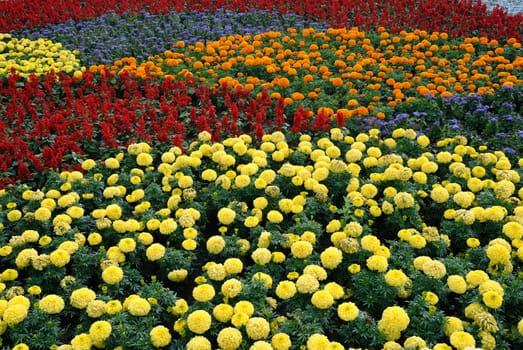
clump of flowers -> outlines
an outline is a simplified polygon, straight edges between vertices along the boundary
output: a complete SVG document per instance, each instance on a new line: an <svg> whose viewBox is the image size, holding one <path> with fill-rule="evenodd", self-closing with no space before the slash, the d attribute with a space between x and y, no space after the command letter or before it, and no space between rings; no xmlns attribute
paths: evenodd
<svg viewBox="0 0 523 350"><path fill-rule="evenodd" d="M85 68L80 66L80 61L76 56L80 52L67 50L62 48L62 44L53 42L48 39L40 38L35 40L31 40L24 38L14 38L9 33L0 34L0 53L2 56L0 63L0 76L6 76L14 70L21 76L28 78L31 74L40 75L48 73L49 71L62 72L80 77Z"/></svg>
<svg viewBox="0 0 523 350"><path fill-rule="evenodd" d="M157 347L180 346L189 349L239 349L243 347L286 349L303 346L313 349L354 347L369 348L427 347L464 349L473 345L492 350L503 343L517 348L522 342L520 316L512 311L523 306L520 298L523 226L520 183L521 162L514 164L500 151L467 145L465 137L434 142L410 129L395 129L389 138L376 129L354 135L340 128L314 134L288 135L280 132L264 135L258 145L247 134L214 143L206 131L184 152L178 147L160 151L146 143L131 144L127 149L100 160L87 159L82 162L83 171L50 172L42 175L45 185L36 189L20 184L0 191L2 233L0 287L4 345L24 342L29 346L117 347Z"/></svg>

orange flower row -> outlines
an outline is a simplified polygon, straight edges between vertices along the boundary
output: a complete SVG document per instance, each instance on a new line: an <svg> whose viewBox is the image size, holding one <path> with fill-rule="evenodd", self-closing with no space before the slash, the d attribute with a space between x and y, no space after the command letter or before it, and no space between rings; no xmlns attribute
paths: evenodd
<svg viewBox="0 0 523 350"><path fill-rule="evenodd" d="M482 37L473 37L460 40L449 40L447 33L428 33L421 30L391 34L381 28L376 32L364 32L357 29L329 29L325 32L318 32L311 28L300 30L290 29L285 33L271 31L256 35L230 35L213 42L188 44L181 42L176 43L172 49L139 64L133 58L125 58L115 62L109 69L115 73L126 71L142 77L152 76L177 77L193 76L213 87L224 84L230 87L239 87L260 93L267 88L272 98L284 98L286 105L298 101L315 111L322 107L347 110L346 115L364 115L369 111L385 111L399 103L406 102L425 94L445 96L455 93L490 93L501 86L522 83L523 58L519 54L522 44L511 38L504 43ZM91 67L91 71L99 71L102 67Z"/></svg>

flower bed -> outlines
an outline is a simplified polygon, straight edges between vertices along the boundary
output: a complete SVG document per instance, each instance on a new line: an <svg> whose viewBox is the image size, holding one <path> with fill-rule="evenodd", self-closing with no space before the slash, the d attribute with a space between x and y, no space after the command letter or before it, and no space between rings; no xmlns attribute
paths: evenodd
<svg viewBox="0 0 523 350"><path fill-rule="evenodd" d="M522 307L520 270L523 258L520 177L522 164L513 164L499 152L467 146L465 137L444 140L433 146L428 138L409 129L396 129L390 137L382 137L377 128L351 136L339 129L287 138L280 131L264 136L258 147L245 135L214 143L205 131L184 155L177 146L163 153L144 143L130 145L127 151L105 159L83 161L82 172L49 173L40 190L17 186L1 194L4 240L1 248L4 334L8 344L24 342L37 349L68 341L76 349L95 347L135 349L142 347L186 346L190 349L222 348L287 349L307 344L307 349L323 349L327 346L395 349L398 345L442 349L479 345L488 350L498 346L514 348L522 344L522 321L517 311Z"/></svg>
<svg viewBox="0 0 523 350"><path fill-rule="evenodd" d="M44 42L26 30L2 36L5 69L0 87L0 154L0 339L4 348L21 349L274 349L512 349L523 348L522 294L523 233L521 136L522 122L521 48L517 37L488 22L497 16L516 21L499 10L486 14L481 5L458 1L449 13L468 10L474 20L445 32L441 9L416 2L421 11L407 17L407 2L373 4L368 16L334 15L354 5L350 2L332 2L316 11L314 18L340 25L347 19L368 29L321 29L322 24L291 15L297 28L281 30L274 12L256 11L261 27L250 12L237 15L248 20L234 28L237 35L216 40L217 32L201 33L206 43L176 26L183 37L169 50L152 46L118 48L103 60L63 33L64 28L92 28L92 23L143 24L143 32L171 18L207 18L210 23L220 17L222 3L192 2L199 13L182 13L181 2L127 2L116 4L92 1L76 14L92 22L57 24L33 30L58 35ZM52 18L43 10L38 15L12 1L0 4L21 11L6 27L16 29L24 18L27 26L65 21L79 2L56 2ZM309 16L313 7L267 1L261 8ZM403 13L397 24L378 29L377 21L401 4ZM433 13L432 27L410 29L408 18ZM478 37L454 37L467 27L477 29ZM521 29L521 18L513 31Z"/></svg>

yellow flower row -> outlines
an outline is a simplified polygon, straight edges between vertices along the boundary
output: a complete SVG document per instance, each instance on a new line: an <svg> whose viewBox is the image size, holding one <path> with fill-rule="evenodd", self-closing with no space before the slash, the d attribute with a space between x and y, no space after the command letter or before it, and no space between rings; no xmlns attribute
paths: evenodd
<svg viewBox="0 0 523 350"><path fill-rule="evenodd" d="M434 143L410 129L397 129L386 139L375 129L351 137L338 128L316 139L304 134L293 144L281 131L264 136L259 147L246 135L211 144L208 132L201 133L185 155L176 147L159 154L146 143L130 145L125 152L98 162L88 159L81 164L86 173L64 171L56 188L26 190L0 208L5 215L4 232L13 233L0 250L0 256L13 265L0 271L0 291L6 298L0 301L0 334L10 335L8 327L23 324L32 308L59 317L67 305L92 320L86 331L67 341L73 347L90 346L101 347L112 331L110 325L99 319L125 313L132 317L147 317L158 304L158 299L137 294L111 299L109 291L128 277L128 259L139 259L153 266L163 263L175 252L198 252L199 259L190 260L191 268L172 264L163 276L157 272L164 283L183 283L190 286L188 293L166 309L174 323L159 325L150 330L150 343L157 348L169 345L175 337L188 338L187 349L210 349L214 341L224 350L234 350L249 341L254 349L288 349L298 341L281 330L292 314L262 317L255 302L244 298L243 292L256 283L268 293L263 306L277 314L279 305L302 299L317 311L334 310L341 324L360 320L364 306L352 296L350 289L337 278L341 272L347 277L370 273L381 277L400 299L410 299L420 275L442 283L452 296L478 295L464 310L449 315L445 328L446 341L432 347L438 350L480 345L489 349L503 320L495 317L497 309L503 308L507 291L497 278L520 271L523 254L523 194L519 175L523 161L512 165L502 152L468 146L463 138L447 139ZM499 223L498 230L490 239L467 237L465 247L455 248L457 258L466 259L467 251L483 246L486 262L460 273L452 272L443 259L429 256L430 248L439 245L447 248L459 245L459 234L424 223L400 222L420 211L420 204L445 207L443 221L460 231L475 224ZM74 283L75 276L64 276L58 289L42 285L25 286L20 277L30 270L67 269L85 248L103 253L93 286L76 287L65 297L57 295ZM376 318L377 327L387 340L385 349L428 345L421 336L403 337L411 321L406 309L390 305ZM390 238L397 238L413 251L412 268L395 267ZM297 230L293 225L310 218L312 207L324 204L322 215L331 218L318 229ZM311 350L328 348L345 349L344 345L317 333L308 335L305 346ZM425 290L422 296L432 313L444 308L436 291ZM393 229L394 237L388 237L382 225L376 233L377 221L395 217L400 229ZM212 218L206 217L204 197L220 204ZM98 184L101 203L93 206L94 193L84 189ZM151 180L161 186L161 194L149 195ZM466 331L469 323L481 329L479 338ZM493 203L481 204L477 200L490 193ZM350 208L350 216L339 214L343 206ZM8 190L1 190L0 199L12 196ZM518 331L523 337L523 321L518 322ZM409 147L408 158L399 150ZM238 200L250 192L249 201ZM254 240L245 238L254 231ZM254 264L255 269L245 267L246 263ZM211 219L215 226L204 226ZM24 224L31 219L31 229ZM282 270L281 276L270 272Z"/></svg>
<svg viewBox="0 0 523 350"><path fill-rule="evenodd" d="M512 38L503 44L483 37L473 37L460 40L449 39L446 33L429 33L420 30L391 34L380 28L377 33L361 31L357 28L347 29L330 29L323 33L310 28L300 31L291 28L285 33L273 31L255 35L239 35L223 37L217 41L187 45L179 41L172 49L141 63L132 58L124 58L116 61L110 70L116 72L128 71L141 76L170 76L179 77L192 76L211 86L227 85L231 87L239 87L260 93L262 88L267 88L273 98L283 97L288 105L306 99L314 111L321 107L333 109L342 109L347 116L364 115L378 106L393 106L425 94L446 96L455 93L488 93L504 85L512 85L521 83L520 73L523 68L523 59L518 54L521 44ZM104 66L92 66L91 71L100 71Z"/></svg>
<svg viewBox="0 0 523 350"><path fill-rule="evenodd" d="M11 69L15 69L21 76L27 77L31 74L41 75L47 73L52 70L56 72L62 72L80 77L85 68L80 66L80 61L76 56L79 52L63 49L61 43L54 43L47 39L41 38L33 41L28 39L13 38L10 34L0 34L0 76L5 76L11 73Z"/></svg>

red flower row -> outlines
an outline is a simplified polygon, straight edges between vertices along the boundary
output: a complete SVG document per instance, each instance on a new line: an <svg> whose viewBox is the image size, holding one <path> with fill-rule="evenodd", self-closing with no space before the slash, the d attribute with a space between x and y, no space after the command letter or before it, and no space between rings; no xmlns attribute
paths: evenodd
<svg viewBox="0 0 523 350"><path fill-rule="evenodd" d="M429 31L447 32L450 36L485 36L499 40L513 37L521 41L523 37L523 14L509 15L502 7L496 7L491 11L479 0L459 0L455 1L441 0L424 1L420 0L392 0L370 1L349 0L297 1L271 0L196 0L188 2L181 0L141 0L119 1L96 0L84 1L75 0L67 1L43 0L0 0L0 33L23 27L30 27L53 23L60 23L69 19L80 20L93 18L113 10L119 14L126 12L137 12L143 10L156 14L170 11L195 10L214 10L218 8L226 8L245 12L254 8L274 10L284 13L295 13L327 22L334 26L350 27L357 26L364 30L370 30L381 26L392 32L403 30L423 29Z"/></svg>
<svg viewBox="0 0 523 350"><path fill-rule="evenodd" d="M214 89L198 84L192 77L185 81L141 79L124 74L113 76L106 74L94 74L87 72L81 80L64 74L50 74L26 80L14 73L0 83L0 128L5 131L0 136L0 188L15 181L32 179L34 173L50 169L79 169L79 158L97 158L103 150L125 149L130 143L144 141L161 148L168 148L174 145L183 147L202 131L209 131L215 140L248 132L258 141L264 133L275 130L281 130L285 122L283 99L273 100L265 93L254 96L248 90L232 90L225 87ZM310 128L326 130L331 126L331 119L324 116L316 116L314 124L308 124L312 112L299 108L294 115L293 132L304 131Z"/></svg>

